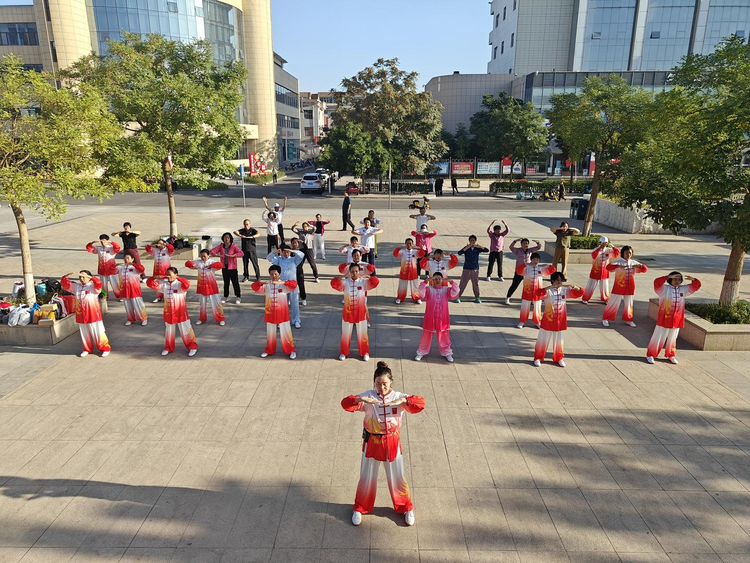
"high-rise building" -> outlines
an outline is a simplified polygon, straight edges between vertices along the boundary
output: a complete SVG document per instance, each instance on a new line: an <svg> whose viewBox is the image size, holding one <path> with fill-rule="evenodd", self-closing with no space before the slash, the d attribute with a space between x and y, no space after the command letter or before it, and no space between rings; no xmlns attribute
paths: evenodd
<svg viewBox="0 0 750 563"><path fill-rule="evenodd" d="M300 123L299 90L299 84L298 79L285 70L284 66L287 61L274 52L274 72L276 103L277 132L279 163L295 162L300 159L299 151L301 138Z"/></svg>
<svg viewBox="0 0 750 563"><path fill-rule="evenodd" d="M144 34L159 33L172 40L187 41L200 38L209 41L213 48L214 60L218 63L234 60L243 61L248 73L245 89L245 102L237 109L237 117L247 137L238 151L239 160L247 159L247 152L261 152L269 163L277 163L277 119L270 0L16 0L12 6L0 6L0 57L10 53L20 56L28 68L57 72L93 51L101 54L106 48L106 39L119 40L122 31Z"/></svg>
<svg viewBox="0 0 750 563"><path fill-rule="evenodd" d="M750 0L554 0L492 0L490 9L493 27L489 36L491 51L487 69L489 73L522 75L539 71L666 71L676 66L683 56L694 53L709 54L726 36L737 35L746 39L750 33Z"/></svg>

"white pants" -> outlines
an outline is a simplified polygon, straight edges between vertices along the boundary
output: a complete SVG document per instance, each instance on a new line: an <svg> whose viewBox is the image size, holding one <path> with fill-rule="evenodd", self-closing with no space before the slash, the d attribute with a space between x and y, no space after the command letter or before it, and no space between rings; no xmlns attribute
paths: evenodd
<svg viewBox="0 0 750 563"><path fill-rule="evenodd" d="M584 294L582 298L583 301L590 301L598 284L600 287L600 295L601 301L606 302L610 299L609 280L608 278L600 280L592 278L589 278L586 286L584 290Z"/></svg>
<svg viewBox="0 0 750 563"><path fill-rule="evenodd" d="M399 450L393 462L381 461L366 457L366 452L362 453L360 472L360 478L357 489L353 510L366 514L372 511L376 498L378 469L381 463L385 466L386 476L388 487L394 507L397 513L404 513L414 508L410 497L409 487L404 476L403 456Z"/></svg>
<svg viewBox="0 0 750 563"><path fill-rule="evenodd" d="M324 234L314 234L313 245L314 257L318 258L319 254L322 259L325 259L325 238Z"/></svg>
<svg viewBox="0 0 750 563"><path fill-rule="evenodd" d="M136 321L142 322L147 320L147 315L144 303L142 297L138 297L134 298L124 298L123 301L126 310L127 320L132 323Z"/></svg>
<svg viewBox="0 0 750 563"><path fill-rule="evenodd" d="M220 322L225 320L219 294L213 294L209 295L199 295L199 319L202 323L207 321L207 305L210 303L215 322Z"/></svg>
<svg viewBox="0 0 750 563"><path fill-rule="evenodd" d="M663 348L666 359L676 355L676 342L680 328L668 328L657 325L647 348L647 356L653 357L657 357Z"/></svg>
<svg viewBox="0 0 750 563"><path fill-rule="evenodd" d="M103 352L112 350L105 332L105 328L102 321L97 321L92 323L79 323L78 326L82 341L84 352L92 353L95 347Z"/></svg>

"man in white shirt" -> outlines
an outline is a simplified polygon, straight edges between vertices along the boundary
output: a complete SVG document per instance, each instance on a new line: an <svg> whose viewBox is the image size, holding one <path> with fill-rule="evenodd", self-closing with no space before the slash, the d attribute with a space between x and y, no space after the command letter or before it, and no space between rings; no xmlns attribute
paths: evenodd
<svg viewBox="0 0 750 563"><path fill-rule="evenodd" d="M427 223L431 220L437 219L432 215L426 213L426 207L420 207L419 214L410 215L409 217L416 220L416 231L419 232L422 226L422 225L427 225Z"/></svg>
<svg viewBox="0 0 750 563"><path fill-rule="evenodd" d="M382 233L383 229L371 226L372 224L369 218L365 218L363 227L352 229L351 233L355 235L360 235L362 245L370 250L363 255L363 260L368 262L375 267L375 235Z"/></svg>

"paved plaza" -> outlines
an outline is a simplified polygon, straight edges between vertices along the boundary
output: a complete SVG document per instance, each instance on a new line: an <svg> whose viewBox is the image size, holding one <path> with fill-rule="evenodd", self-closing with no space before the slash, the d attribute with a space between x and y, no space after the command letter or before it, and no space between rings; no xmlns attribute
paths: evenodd
<svg viewBox="0 0 750 563"><path fill-rule="evenodd" d="M437 347L419 363L414 360L425 305L394 304L399 266L390 253L414 229L405 198L394 198L391 211L385 197L353 198L355 223L372 207L384 222L378 261L379 287L369 295L371 359L338 361L342 302L328 284L342 258L333 251L351 236L340 230L340 200L293 197L283 220L286 228L322 209L331 222L320 285L308 280L307 306L302 308L302 330L293 330L299 358L259 358L265 343L262 297L242 283L242 304L226 304L227 326L197 325L198 355L189 359L179 339L176 353L164 359L161 305L149 303L153 293L145 287L149 326L124 326L125 309L114 299L104 320L113 350L111 357L75 357L82 347L77 334L51 349L0 348L0 563L63 562L412 562L625 563L750 562L750 353L697 351L678 340L679 365L645 363L645 348L655 324L645 315L654 277L679 268L703 281L700 297L718 297L729 247L709 236L627 235L596 226L618 246L629 243L651 271L637 278L635 329L615 321L609 329L601 326L602 303L570 304L565 367L531 365L536 328L516 329L520 289L510 308L502 303L510 281L480 281L483 303L451 304L454 365L437 356ZM418 415L407 415L402 437L407 476L415 502L416 526L408 527L392 510L382 470L376 509L357 529L350 520L361 455L362 414L342 411L341 398L370 389L377 360L386 360L394 370L394 389L425 397L428 407ZM119 196L115 205L76 204L60 222L48 224L29 214L36 278L95 267L95 257L85 252L84 244L130 220L146 241L168 232L165 195ZM511 228L507 243L520 236L549 241L549 228L567 216L567 203L519 202L501 198L448 196L432 200L438 234L432 246L457 251L473 232L485 246L489 221L504 219ZM236 192L180 196L178 204L180 232L216 235L239 228L247 215L258 228L262 209L254 196L245 210ZM6 293L21 271L11 210L0 208L0 291ZM590 266L570 265L569 279L584 286ZM190 287L190 314L197 320L197 298ZM511 279L513 259L505 254L505 277ZM194 284L194 273L175 263Z"/></svg>

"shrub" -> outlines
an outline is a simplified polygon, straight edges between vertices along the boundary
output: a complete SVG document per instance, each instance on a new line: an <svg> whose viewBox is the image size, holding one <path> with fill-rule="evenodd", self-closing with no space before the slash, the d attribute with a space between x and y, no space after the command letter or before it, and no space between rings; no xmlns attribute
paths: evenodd
<svg viewBox="0 0 750 563"><path fill-rule="evenodd" d="M718 304L718 302L704 303L699 303L687 302L686 305L687 310L709 321L714 324L750 324L750 302L744 301L739 301L726 305Z"/></svg>
<svg viewBox="0 0 750 563"><path fill-rule="evenodd" d="M267 183L272 182L273 176L271 172L265 173L267 174L251 176L247 174L245 176L245 184L263 184ZM280 179L284 177L286 173L282 171L277 171L277 178Z"/></svg>
<svg viewBox="0 0 750 563"><path fill-rule="evenodd" d="M188 239L188 242L191 244L195 243L198 239L198 237L190 235L179 234L175 237L178 239ZM156 244L160 239L161 238L156 238L149 243L152 245L156 245ZM166 236L163 238L166 240L170 237Z"/></svg>
<svg viewBox="0 0 750 563"><path fill-rule="evenodd" d="M493 182L490 187L490 193L515 193L528 190L529 188L540 194L552 190L556 190L560 180L554 180L532 181L518 180L510 181L506 180ZM566 193L583 193L585 186L591 182L588 180L576 180L571 186L569 179L563 178L565 181Z"/></svg>
<svg viewBox="0 0 750 563"><path fill-rule="evenodd" d="M571 236L570 245L570 249L573 250L577 249L594 250L598 246L600 241L601 235L596 234L592 234L588 236L579 235L575 235Z"/></svg>
<svg viewBox="0 0 750 563"><path fill-rule="evenodd" d="M173 182L173 190L177 191L188 190L197 190L201 189L192 184L189 180L184 180L174 179ZM208 180L208 185L206 189L210 190L213 189L226 189L229 187L225 184L214 180ZM161 183L160 190L165 191L166 189L163 183Z"/></svg>

